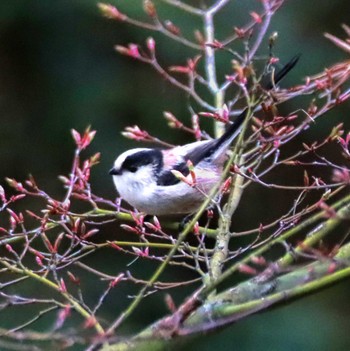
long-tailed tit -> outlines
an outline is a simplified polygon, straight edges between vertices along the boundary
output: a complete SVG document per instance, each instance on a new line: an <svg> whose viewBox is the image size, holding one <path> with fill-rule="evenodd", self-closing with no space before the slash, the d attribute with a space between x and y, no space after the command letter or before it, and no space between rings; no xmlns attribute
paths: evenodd
<svg viewBox="0 0 350 351"><path fill-rule="evenodd" d="M200 206L209 192L220 180L227 157L226 153L232 142L239 132L247 112L243 111L228 128L222 136L216 139L195 142L165 150L145 148L135 148L122 153L115 161L110 173L113 177L114 183L121 197L138 210L150 215L187 214L195 212ZM174 175L173 171L179 171L186 177L191 177L187 161L191 161L196 179L195 185L191 186ZM295 57L275 75L273 83L278 83L297 62L299 57ZM267 90L272 89L273 85L270 80L265 86Z"/></svg>
<svg viewBox="0 0 350 351"><path fill-rule="evenodd" d="M117 158L111 171L115 185L121 197L138 210L151 215L180 214L186 214L196 211L212 188L220 179L226 159L226 152L234 138L238 133L246 113L238 118L220 138L207 141L200 141L166 150L139 148L129 150L123 153ZM196 186L191 186L178 178L171 172L175 170L180 172L185 176L189 176L188 159L193 163L196 180Z"/></svg>

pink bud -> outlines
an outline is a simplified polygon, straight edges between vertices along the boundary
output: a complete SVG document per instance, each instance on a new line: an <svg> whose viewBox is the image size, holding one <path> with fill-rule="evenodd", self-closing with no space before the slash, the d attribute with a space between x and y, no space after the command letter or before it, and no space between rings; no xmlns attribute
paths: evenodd
<svg viewBox="0 0 350 351"><path fill-rule="evenodd" d="M45 259L45 256L40 252L30 247L29 246L29 251L32 253L36 256L40 258L41 259Z"/></svg>
<svg viewBox="0 0 350 351"><path fill-rule="evenodd" d="M244 38L246 33L246 31L244 29L236 27L234 27L234 30L238 38Z"/></svg>
<svg viewBox="0 0 350 351"><path fill-rule="evenodd" d="M137 225L142 227L143 225L144 219L144 215L143 215L139 213L131 212L131 215L133 219L136 224Z"/></svg>
<svg viewBox="0 0 350 351"><path fill-rule="evenodd" d="M10 199L11 202L14 202L23 198L26 197L26 194L18 194L20 195L11 196Z"/></svg>
<svg viewBox="0 0 350 351"><path fill-rule="evenodd" d="M157 231L157 227L152 223L148 222L145 222L144 225L151 230L156 232Z"/></svg>
<svg viewBox="0 0 350 351"><path fill-rule="evenodd" d="M86 148L92 141L93 140L96 133L96 131L90 131L90 127L88 127L85 131L82 138L81 137L81 141L79 145L82 150Z"/></svg>
<svg viewBox="0 0 350 351"><path fill-rule="evenodd" d="M75 142L77 146L79 146L81 142L81 137L79 133L74 129L73 130L72 128L71 133Z"/></svg>
<svg viewBox="0 0 350 351"><path fill-rule="evenodd" d="M224 123L227 123L227 119L222 118L220 114L220 109L219 111L214 113L208 112L200 112L199 115L202 116L211 118L215 118L214 119Z"/></svg>
<svg viewBox="0 0 350 351"><path fill-rule="evenodd" d="M98 7L104 16L110 19L113 19L123 21L128 18L127 17L127 16L119 11L117 8L111 5L102 3L98 3Z"/></svg>
<svg viewBox="0 0 350 351"><path fill-rule="evenodd" d="M221 109L219 109L218 113L222 120L224 121L228 121L229 119L229 110L226 104L225 103Z"/></svg>
<svg viewBox="0 0 350 351"><path fill-rule="evenodd" d="M196 222L193 228L193 231L196 236L200 235L200 229L199 224L200 223Z"/></svg>
<svg viewBox="0 0 350 351"><path fill-rule="evenodd" d="M324 214L326 218L335 218L337 217L337 213L336 212L332 207L328 206L325 202L321 200L319 203L319 207L323 210L324 210Z"/></svg>
<svg viewBox="0 0 350 351"><path fill-rule="evenodd" d="M206 213L207 211L207 217L208 219L212 219L214 216L214 211L211 209L207 209Z"/></svg>
<svg viewBox="0 0 350 351"><path fill-rule="evenodd" d="M174 128L181 128L183 125L171 112L165 111L163 113L164 118L168 121L168 123L169 127Z"/></svg>
<svg viewBox="0 0 350 351"><path fill-rule="evenodd" d="M130 139L139 140L144 140L148 138L149 136L149 134L145 131L141 130L139 127L135 125L135 126L125 128L126 131L121 133L124 137L126 137Z"/></svg>
<svg viewBox="0 0 350 351"><path fill-rule="evenodd" d="M315 80L315 84L318 90L323 90L327 88L327 83L325 81L321 80Z"/></svg>
<svg viewBox="0 0 350 351"><path fill-rule="evenodd" d="M201 55L199 55L195 56L192 60L191 58L187 60L187 62L188 66L191 71L191 72L195 72L196 68L196 67L198 63L201 58Z"/></svg>
<svg viewBox="0 0 350 351"><path fill-rule="evenodd" d="M242 273L250 275L255 275L257 274L257 270L245 264L240 264L238 268L238 270Z"/></svg>
<svg viewBox="0 0 350 351"><path fill-rule="evenodd" d="M194 114L191 119L192 123L192 128L193 126L194 133L196 140L200 140L202 136L202 134L199 123L199 118L198 114Z"/></svg>
<svg viewBox="0 0 350 351"><path fill-rule="evenodd" d="M16 228L17 224L16 220L12 217L11 216L9 220L10 222L10 226L12 231Z"/></svg>
<svg viewBox="0 0 350 351"><path fill-rule="evenodd" d="M151 37L150 36L147 40L146 45L147 43L147 47L151 54L154 54L155 50L155 40Z"/></svg>
<svg viewBox="0 0 350 351"><path fill-rule="evenodd" d="M159 221L157 217L155 216L153 216L153 221L156 226L159 230L161 230L161 226Z"/></svg>
<svg viewBox="0 0 350 351"><path fill-rule="evenodd" d="M253 256L251 259L251 261L255 264L262 266L265 266L267 262L266 261L264 257L262 256Z"/></svg>
<svg viewBox="0 0 350 351"><path fill-rule="evenodd" d="M148 16L153 17L151 18L157 17L157 13L156 8L154 4L151 0L144 0L143 4L144 10Z"/></svg>
<svg viewBox="0 0 350 351"><path fill-rule="evenodd" d="M15 252L10 244L6 244L5 246L8 252L9 251L11 253L15 253Z"/></svg>
<svg viewBox="0 0 350 351"><path fill-rule="evenodd" d="M298 118L298 115L294 114L296 115L291 115L286 118L289 122L290 121L294 120Z"/></svg>
<svg viewBox="0 0 350 351"><path fill-rule="evenodd" d="M68 271L67 274L71 282L77 285L81 284L80 283L80 279L77 277L72 273Z"/></svg>
<svg viewBox="0 0 350 351"><path fill-rule="evenodd" d="M256 23L260 24L262 23L262 19L260 15L257 13L253 11L251 12L250 13L251 17L253 18Z"/></svg>
<svg viewBox="0 0 350 351"><path fill-rule="evenodd" d="M350 132L349 131L347 135L346 136L345 142L347 146L348 145L350 141Z"/></svg>
<svg viewBox="0 0 350 351"><path fill-rule="evenodd" d="M230 177L228 177L222 185L221 187L221 191L223 194L228 193L231 188L232 178Z"/></svg>
<svg viewBox="0 0 350 351"><path fill-rule="evenodd" d="M118 275L114 280L110 282L110 287L114 287L124 278L125 274L123 273L122 273Z"/></svg>
<svg viewBox="0 0 350 351"><path fill-rule="evenodd" d="M209 43L209 42L205 44L207 46L214 49L221 49L225 47L222 43L215 39L213 42Z"/></svg>
<svg viewBox="0 0 350 351"><path fill-rule="evenodd" d="M110 246L115 249L119 251L123 250L121 247L113 242L108 242L109 246Z"/></svg>
<svg viewBox="0 0 350 351"><path fill-rule="evenodd" d="M19 181L18 183L15 179L9 178L5 178L5 179L10 186L14 188L18 191L21 192L25 190L23 187L23 186Z"/></svg>
<svg viewBox="0 0 350 351"><path fill-rule="evenodd" d="M240 167L239 169L238 165L234 164L233 166L233 170L232 171L237 174L241 174Z"/></svg>
<svg viewBox="0 0 350 351"><path fill-rule="evenodd" d="M132 57L137 59L141 57L138 47L136 44L131 43L126 47L118 45L115 46L115 50L121 54L124 55Z"/></svg>
<svg viewBox="0 0 350 351"><path fill-rule="evenodd" d="M5 192L4 188L0 185L0 197L1 201L5 203L7 201L6 199Z"/></svg>
<svg viewBox="0 0 350 351"><path fill-rule="evenodd" d="M279 62L279 58L275 57L271 57L269 60L270 65L271 64L275 64L275 63Z"/></svg>
<svg viewBox="0 0 350 351"><path fill-rule="evenodd" d="M195 30L194 33L195 38L198 43L202 46L206 45L205 44L205 39L203 35L199 30Z"/></svg>
<svg viewBox="0 0 350 351"><path fill-rule="evenodd" d="M126 47L119 45L117 45L114 47L116 51L123 55L128 55L129 53L128 47L127 49Z"/></svg>
<svg viewBox="0 0 350 351"><path fill-rule="evenodd" d="M55 241L54 245L53 249L54 247L54 252L57 252L61 242L64 236L64 233L60 233L62 234L59 234Z"/></svg>
<svg viewBox="0 0 350 351"><path fill-rule="evenodd" d="M174 301L170 294L166 294L165 299L166 304L170 312L171 311L173 313L177 312L176 311L176 306Z"/></svg>
<svg viewBox="0 0 350 351"><path fill-rule="evenodd" d="M67 291L67 289L63 278L60 279L59 288L60 292L66 293Z"/></svg>
<svg viewBox="0 0 350 351"><path fill-rule="evenodd" d="M342 182L350 184L350 174L348 169L344 168L341 169L334 169L333 171L332 180L336 182Z"/></svg>
<svg viewBox="0 0 350 351"><path fill-rule="evenodd" d="M96 318L94 316L90 316L90 317L86 319L84 324L84 328L91 328L95 326L96 324Z"/></svg>
<svg viewBox="0 0 350 351"><path fill-rule="evenodd" d="M136 247L132 246L132 248L135 253L136 254L141 257L148 257L149 253L149 248L147 247L143 250L140 249Z"/></svg>
<svg viewBox="0 0 350 351"><path fill-rule="evenodd" d="M38 265L42 267L43 265L43 263L40 257L38 256L36 256L35 259Z"/></svg>
<svg viewBox="0 0 350 351"><path fill-rule="evenodd" d="M83 238L81 239L85 239L84 240L94 235L99 232L99 229L95 228L97 229L93 229L89 231L81 237Z"/></svg>
<svg viewBox="0 0 350 351"><path fill-rule="evenodd" d="M58 315L57 320L55 324L56 329L59 328L61 328L67 318L70 314L71 307L70 305L66 305L65 307L58 312Z"/></svg>
<svg viewBox="0 0 350 351"><path fill-rule="evenodd" d="M138 46L135 44L131 43L130 45L129 43L129 56L136 58L139 58L141 56L139 52Z"/></svg>
<svg viewBox="0 0 350 351"><path fill-rule="evenodd" d="M169 71L174 72L187 74L191 72L191 69L187 66L170 66L169 69Z"/></svg>
<svg viewBox="0 0 350 351"><path fill-rule="evenodd" d="M273 145L275 149L278 149L280 145L280 140L278 139L276 139L273 141Z"/></svg>
<svg viewBox="0 0 350 351"><path fill-rule="evenodd" d="M22 216L18 215L12 210L9 208L6 209L10 215L10 219L12 218L15 224L21 223L24 222L20 219L23 218L23 214Z"/></svg>
<svg viewBox="0 0 350 351"><path fill-rule="evenodd" d="M125 224L121 224L120 227L125 230L131 232L138 234L140 234L143 232L139 229Z"/></svg>
<svg viewBox="0 0 350 351"><path fill-rule="evenodd" d="M327 273L331 274L335 272L337 268L337 263L333 261L334 262L331 262L327 270Z"/></svg>
<svg viewBox="0 0 350 351"><path fill-rule="evenodd" d="M166 20L164 23L165 28L170 32L175 35L177 36L181 34L180 28L174 25L170 20Z"/></svg>
<svg viewBox="0 0 350 351"><path fill-rule="evenodd" d="M189 170L190 171L190 175L192 179L192 182L195 186L196 182L196 175L195 173L194 166L191 160L187 160L187 162L186 163Z"/></svg>

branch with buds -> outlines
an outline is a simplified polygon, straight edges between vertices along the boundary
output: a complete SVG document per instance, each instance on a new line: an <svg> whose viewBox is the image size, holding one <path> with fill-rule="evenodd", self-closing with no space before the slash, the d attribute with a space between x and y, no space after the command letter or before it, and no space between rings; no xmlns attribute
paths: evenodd
<svg viewBox="0 0 350 351"><path fill-rule="evenodd" d="M349 277L349 231L346 225L350 217L349 183L350 133L341 123L329 129L327 135L309 142L300 141L308 130L329 112L349 99L350 60L336 63L318 74L306 78L303 84L286 88L277 87L280 59L274 54L277 32L266 38L271 20L283 4L284 0L264 0L248 16L248 23L240 27L229 24L233 30L226 36L218 38L216 27L222 25L215 16L228 9L229 0L218 0L203 8L177 0L145 1L142 8L144 19L135 18L110 4L99 3L99 10L110 20L137 27L144 31L156 32L192 50L193 55L168 66L161 64L159 43L151 36L141 45L132 43L115 46L117 52L152 68L168 83L185 93L187 100L189 122L184 122L170 111L164 111L162 122L199 140L217 138L235 117L246 111L243 128L231 150L220 181L209 194L198 211L179 234L178 224L144 214L130 208L121 199L96 195L90 175L99 164L100 154L85 156L97 133L89 128L81 133L72 129L75 150L70 171L59 177L63 189L60 195L53 196L40 185L33 176L22 182L7 178L7 185L0 186L0 271L3 276L0 294L2 310L9 306L33 305L34 315L1 329L0 336L12 342L39 340L55 346L82 344L89 350L130 350L134 347L146 347L151 343L164 350L177 338L220 329L254 313L261 312L281 302L299 298ZM118 343L113 337L124 323L130 322L147 296L160 294L164 289L168 292L165 301L169 313L139 333L133 332L125 342ZM256 223L238 231L235 221L238 208L247 206L246 190L251 187L268 191L274 202L286 193L292 194L285 205L265 218L260 208L255 209ZM168 6L201 20L202 28L193 28L193 39L174 19L162 18L160 6ZM138 142L154 143L169 149L172 145L135 125L126 127L122 135ZM173 170L173 175L188 186L199 190L199 177L192 162L188 161L188 174ZM349 39L343 40L326 33L327 38L340 49L349 54ZM170 294L172 288L186 289L187 298L177 306ZM105 267L90 258L99 253L115 262L127 262ZM36 331L36 321L44 316L53 321L45 332ZM222 78L217 75L217 54L225 54L226 65ZM229 284L236 275L247 277L240 283L220 292L222 284ZM214 133L206 133L202 127L202 119L212 121ZM187 273L183 279L168 273L174 266ZM289 108L288 101L304 96L297 110ZM145 262L153 268L152 274L133 268ZM94 285L94 300L84 288L92 280ZM283 172L296 174L296 178L272 177ZM113 305L113 315L104 312L110 299ZM264 50L264 41L269 43L263 58L255 54ZM241 52L236 51L234 43L240 43L245 49ZM344 25L345 35L350 36L350 29ZM31 293L26 289L28 280L32 285ZM115 303L115 293L122 303ZM269 207L267 198L262 207Z"/></svg>

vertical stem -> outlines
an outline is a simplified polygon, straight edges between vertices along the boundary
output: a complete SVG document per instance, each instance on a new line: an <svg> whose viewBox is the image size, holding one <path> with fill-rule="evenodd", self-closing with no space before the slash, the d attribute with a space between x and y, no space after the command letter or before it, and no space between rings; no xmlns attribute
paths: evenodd
<svg viewBox="0 0 350 351"><path fill-rule="evenodd" d="M225 95L224 90L218 90L215 95L215 106L217 109L222 108L225 102ZM220 137L225 131L225 124L217 121L214 126L215 130L214 129L214 134L216 138Z"/></svg>
<svg viewBox="0 0 350 351"><path fill-rule="evenodd" d="M237 174L234 179L234 183L228 200L221 216L220 217L218 234L217 235L214 251L211 262L211 279L214 281L222 275L222 268L223 264L227 257L228 253L228 247L230 239L230 232L231 218L238 206L243 192L243 184L244 180L243 176ZM244 162L242 161L243 156L242 155L238 163Z"/></svg>
<svg viewBox="0 0 350 351"><path fill-rule="evenodd" d="M241 194L241 188L238 183L243 182L243 177L236 177L234 190L232 195L238 201L233 201L230 196L230 209L226 209L220 219L220 228L217 237L213 256L212 256L210 264L210 280L216 280L222 273L222 266L228 255L228 247L230 238L229 231L231 220L231 214L236 210L231 208L237 206L239 202L240 196L237 196L237 191ZM225 91L219 88L217 80L215 58L215 51L212 47L206 46L205 49L205 66L209 88L214 97L214 104L217 110L223 107L225 100ZM203 17L204 21L204 28L205 38L207 43L213 43L215 39L215 30L213 16L214 18L215 13L229 2L226 0L220 0L205 12ZM225 129L225 125L220 122L215 122L215 137L218 137L224 133Z"/></svg>
<svg viewBox="0 0 350 351"><path fill-rule="evenodd" d="M216 282L222 275L222 268L228 254L228 247L230 239L230 231L231 219L239 204L243 191L244 176L236 174L233 179L230 195L219 219L219 223L218 228L216 242L213 255L211 260L210 273L211 283ZM242 155L242 146L244 138L244 134L251 111L252 110L248 108L246 120L243 124L242 131L239 136L232 154L228 163L243 164L244 162L244 155Z"/></svg>
<svg viewBox="0 0 350 351"><path fill-rule="evenodd" d="M212 47L205 46L205 66L209 88L214 98L214 105L216 109L222 108L224 101L224 91L219 89L217 78L216 70L215 51ZM211 9L205 12L203 17L204 23L204 27L205 39L207 43L212 43L215 39L215 29L213 17L215 12ZM215 137L218 137L224 133L224 124L220 122L216 122L214 125L214 133Z"/></svg>
<svg viewBox="0 0 350 351"><path fill-rule="evenodd" d="M218 87L216 75L215 54L215 50L211 47L205 45L205 67L207 75L207 79L211 93L214 95L218 92ZM210 12L206 12L204 15L204 25L205 39L207 43L212 43L215 38L214 29L213 14Z"/></svg>
<svg viewBox="0 0 350 351"><path fill-rule="evenodd" d="M211 6L208 11L208 12L213 13L213 14L217 12L223 7L227 4L228 4L230 0L219 0Z"/></svg>

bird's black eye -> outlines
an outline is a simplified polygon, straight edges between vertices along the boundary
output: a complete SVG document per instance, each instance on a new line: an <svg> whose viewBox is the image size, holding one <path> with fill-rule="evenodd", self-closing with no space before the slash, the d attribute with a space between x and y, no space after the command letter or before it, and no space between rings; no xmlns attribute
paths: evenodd
<svg viewBox="0 0 350 351"><path fill-rule="evenodd" d="M131 166L131 165L126 169L129 171L133 173L135 173L136 172L138 168L135 166Z"/></svg>

